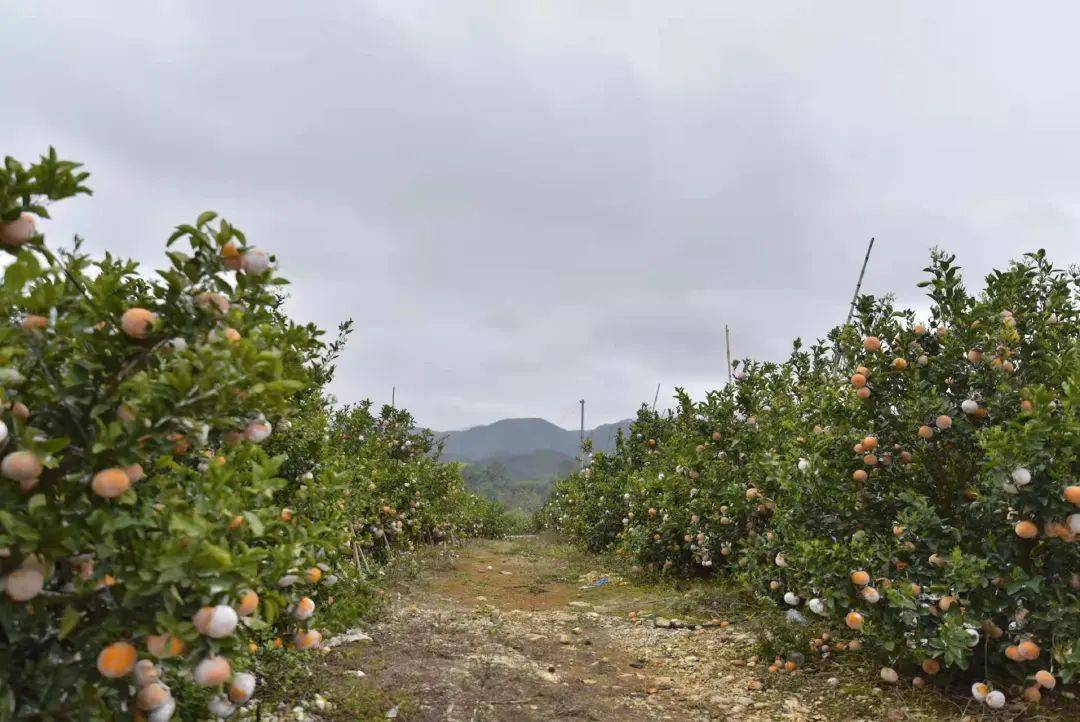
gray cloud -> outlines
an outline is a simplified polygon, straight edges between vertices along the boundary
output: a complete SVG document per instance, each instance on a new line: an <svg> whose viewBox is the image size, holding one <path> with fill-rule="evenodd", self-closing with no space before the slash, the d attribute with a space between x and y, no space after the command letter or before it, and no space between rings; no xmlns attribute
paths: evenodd
<svg viewBox="0 0 1080 722"><path fill-rule="evenodd" d="M540 415L572 427L583 395L594 423L627 416L661 384L702 391L724 381L723 324L731 324L737 355L782 358L796 335L812 340L843 318L868 235L879 237L864 287L869 292L895 291L904 304L924 304L915 286L932 244L950 248L975 278L1027 250L1044 246L1060 264L1080 261L1080 98L1070 75L1080 56L1070 33L1080 13L1064 4L1053 12L991 1L972 10L939 4L789 3L768 8L717 3L593 2L188 2L79 4L12 0L0 12L1 152L27 157L52 144L91 167L96 197L65 204L49 226L53 239L83 233L89 245L157 263L169 228L206 208L218 209L278 256L292 284L292 313L328 327L351 315L358 325L333 389L341 400L388 399L391 386L423 422L438 428L460 427L509 415Z"/></svg>

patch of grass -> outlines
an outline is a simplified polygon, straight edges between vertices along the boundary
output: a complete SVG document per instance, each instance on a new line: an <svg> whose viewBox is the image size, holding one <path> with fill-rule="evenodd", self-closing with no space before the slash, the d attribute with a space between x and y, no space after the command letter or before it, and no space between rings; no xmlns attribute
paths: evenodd
<svg viewBox="0 0 1080 722"><path fill-rule="evenodd" d="M345 722L353 722L359 720L385 720L388 711L396 706L399 718L406 719L419 710L418 704L409 696L403 693L391 693L376 687L366 679L361 679L346 686L342 686L333 692L334 702L330 710L319 715L324 719Z"/></svg>
<svg viewBox="0 0 1080 722"><path fill-rule="evenodd" d="M359 580L351 580L342 583L333 589L334 603L324 606L320 625L333 634L355 627L358 623L376 618L386 605L386 597L380 594L377 586L371 582Z"/></svg>

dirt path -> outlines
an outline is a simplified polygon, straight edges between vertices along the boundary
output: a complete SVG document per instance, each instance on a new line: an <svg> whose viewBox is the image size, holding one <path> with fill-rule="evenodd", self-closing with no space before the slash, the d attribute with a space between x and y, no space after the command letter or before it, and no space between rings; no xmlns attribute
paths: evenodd
<svg viewBox="0 0 1080 722"><path fill-rule="evenodd" d="M255 714L239 719L279 722L395 719L450 722L580 720L631 722L639 720L730 720L851 721L1062 722L1080 719L1076 693L1063 689L1053 705L1028 707L1018 698L996 713L972 702L962 677L951 684L945 674L930 679L925 689L915 690L910 683L882 684L876 662L856 654L811 653L808 639L830 631L818 623L812 628L786 622L781 612L713 579L634 583L609 573L622 565L545 538L527 537L505 541L474 541L461 548L429 547L416 555L403 555L387 568L383 602L366 611L378 620L328 640L321 658L310 658L289 670L276 698ZM774 653L800 657L795 670L769 672ZM831 644L844 640L848 630L834 629Z"/></svg>
<svg viewBox="0 0 1080 722"><path fill-rule="evenodd" d="M523 538L509 541L472 543L444 568L426 569L418 578L391 588L392 601L383 619L366 630L373 641L338 648L328 658L324 674L333 698L361 685L381 700L371 714L409 720L715 720L945 719L959 717L962 710L915 712L898 690L882 690L871 685L852 686L841 679L803 677L803 670L778 675L765 672L766 662L755 657L755 638L741 622L698 616L696 625L670 620L679 593L632 585L612 577L595 587L599 570L587 568L597 560L546 540ZM842 694L845 706L835 707Z"/></svg>

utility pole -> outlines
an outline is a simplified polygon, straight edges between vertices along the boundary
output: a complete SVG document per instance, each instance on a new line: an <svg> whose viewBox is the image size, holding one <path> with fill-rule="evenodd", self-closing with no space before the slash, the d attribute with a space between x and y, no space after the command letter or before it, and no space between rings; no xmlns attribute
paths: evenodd
<svg viewBox="0 0 1080 722"><path fill-rule="evenodd" d="M585 399L579 400L580 406L580 423L579 446L579 471L584 469L585 453L583 446L584 442L584 429L585 407Z"/></svg>
<svg viewBox="0 0 1080 722"><path fill-rule="evenodd" d="M652 407L652 411L655 412L656 407L661 384L659 382L654 397L654 401Z"/></svg>
<svg viewBox="0 0 1080 722"><path fill-rule="evenodd" d="M391 405L392 409L396 408L396 386L392 386L392 396Z"/></svg>
<svg viewBox="0 0 1080 722"><path fill-rule="evenodd" d="M861 286L867 265L875 240L872 236L869 242L857 283L849 309L849 313L845 322L845 326L849 323L853 314L857 299Z"/></svg>
<svg viewBox="0 0 1080 722"><path fill-rule="evenodd" d="M732 378L731 353L730 336L728 324L725 324L725 338L726 348L728 381L731 382Z"/></svg>

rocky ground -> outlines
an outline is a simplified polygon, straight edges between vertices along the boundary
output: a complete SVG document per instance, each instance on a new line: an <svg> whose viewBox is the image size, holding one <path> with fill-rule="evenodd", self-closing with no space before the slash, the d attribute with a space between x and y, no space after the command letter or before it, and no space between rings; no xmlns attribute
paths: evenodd
<svg viewBox="0 0 1080 722"><path fill-rule="evenodd" d="M385 616L364 631L369 638L338 645L326 655L317 672L325 692L317 716L327 719L488 720L897 720L979 719L979 712L958 696L873 683L875 677L853 660L814 659L791 671L769 672L762 644L762 619L736 604L727 605L694 587L638 586L593 567L600 561L548 540L529 537L501 542L475 542L446 564L429 564L418 577L392 586ZM1031 718L1028 711L1015 707L995 719Z"/></svg>

